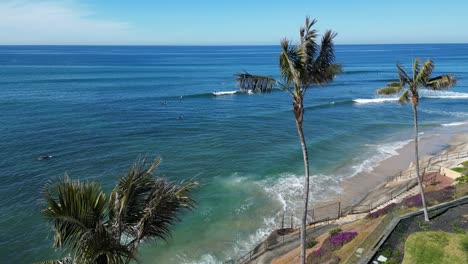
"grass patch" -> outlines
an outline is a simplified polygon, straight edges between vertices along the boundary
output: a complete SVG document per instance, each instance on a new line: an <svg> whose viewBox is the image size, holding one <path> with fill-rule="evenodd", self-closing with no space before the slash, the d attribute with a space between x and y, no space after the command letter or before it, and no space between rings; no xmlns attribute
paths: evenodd
<svg viewBox="0 0 468 264"><path fill-rule="evenodd" d="M462 176L468 176L468 161L464 161L466 162L461 163L462 167L456 167L450 169L457 172L458 172L462 174Z"/></svg>
<svg viewBox="0 0 468 264"><path fill-rule="evenodd" d="M457 264L463 264L468 262L468 252L464 246L468 246L468 236L466 235L443 232L431 232L417 232L410 235L407 239L405 245L405 252L402 264L415 264L419 263L432 264L446 263Z"/></svg>
<svg viewBox="0 0 468 264"><path fill-rule="evenodd" d="M457 199L465 196L468 195L468 184L459 184L456 186L455 197L453 198Z"/></svg>

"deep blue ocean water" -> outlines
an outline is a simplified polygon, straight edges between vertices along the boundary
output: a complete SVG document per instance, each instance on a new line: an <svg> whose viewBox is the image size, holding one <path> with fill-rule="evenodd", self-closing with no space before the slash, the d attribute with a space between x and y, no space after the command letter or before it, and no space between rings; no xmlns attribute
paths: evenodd
<svg viewBox="0 0 468 264"><path fill-rule="evenodd" d="M183 216L183 222L177 225L171 241L146 244L141 252L144 263L216 263L241 255L267 235L278 222L274 219L282 209L296 210L300 207L303 166L289 95L280 91L265 95L241 94L214 96L213 91L236 91L233 75L244 70L254 74L265 74L278 78L278 46L221 46L217 47L131 46L0 46L0 263L27 263L48 259L57 255L51 248L52 235L47 224L40 214L41 190L46 182L65 173L75 179L92 179L101 182L106 190L110 190L119 177L123 175L138 155L161 156L164 160L157 173L176 181L195 177L202 184L195 194L199 204L196 210ZM409 106L399 107L396 102L378 99L373 90L396 78L396 62L402 63L409 69L414 57L431 58L436 62L436 74L449 72L457 74L459 84L448 91L421 93L420 118L422 131L429 131L468 121L468 44L421 45L340 45L336 47L337 62L342 63L344 71L330 86L309 90L306 100L305 134L310 149L313 178L311 200L316 201L340 191L339 180L368 169L393 154L411 138L412 114ZM43 154L53 155L52 159L40 161L36 158Z"/></svg>

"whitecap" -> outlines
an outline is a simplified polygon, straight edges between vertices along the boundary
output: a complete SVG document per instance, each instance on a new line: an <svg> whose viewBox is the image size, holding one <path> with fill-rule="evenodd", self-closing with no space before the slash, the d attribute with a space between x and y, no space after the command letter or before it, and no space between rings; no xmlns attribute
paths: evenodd
<svg viewBox="0 0 468 264"><path fill-rule="evenodd" d="M468 124L468 122L454 122L450 123L442 124L440 125L445 127L448 126L458 126L466 124Z"/></svg>
<svg viewBox="0 0 468 264"><path fill-rule="evenodd" d="M396 101L399 99L397 98L373 98L369 99L357 98L358 99L353 99L352 101L358 104L362 104L377 103L391 102Z"/></svg>
<svg viewBox="0 0 468 264"><path fill-rule="evenodd" d="M237 93L239 91L216 91L218 92L213 92L213 95L217 96L228 95L233 95Z"/></svg>
<svg viewBox="0 0 468 264"><path fill-rule="evenodd" d="M420 96L423 98L431 98L450 99L468 99L468 93L455 92L449 91L441 91L425 90L421 90L420 92Z"/></svg>

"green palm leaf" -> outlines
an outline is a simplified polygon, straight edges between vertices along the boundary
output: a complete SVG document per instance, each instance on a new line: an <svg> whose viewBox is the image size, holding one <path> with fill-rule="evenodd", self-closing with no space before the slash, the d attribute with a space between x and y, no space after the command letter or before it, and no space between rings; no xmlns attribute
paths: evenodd
<svg viewBox="0 0 468 264"><path fill-rule="evenodd" d="M424 86L432 73L433 72L434 64L430 59L427 59L424 63L421 68L418 72L415 79L415 82L418 83L422 84Z"/></svg>
<svg viewBox="0 0 468 264"><path fill-rule="evenodd" d="M138 159L124 177L121 178L114 189L111 194L110 207L110 214L111 218L114 222L114 225L122 227L122 223L129 225L136 224L139 220L139 215L145 206L145 203L149 193L152 189L153 183L151 175L152 171L160 164L160 159L157 158L151 162L147 168L147 165L146 159Z"/></svg>
<svg viewBox="0 0 468 264"><path fill-rule="evenodd" d="M398 100L398 103L402 105L410 102L409 93L410 92L408 89L404 91L400 96Z"/></svg>
<svg viewBox="0 0 468 264"><path fill-rule="evenodd" d="M280 55L280 71L281 75L285 80L286 84L296 83L296 84L300 82L301 72L304 66L302 58L303 54L301 50L296 47L298 46L291 45L287 39L283 39L281 43L282 52Z"/></svg>
<svg viewBox="0 0 468 264"><path fill-rule="evenodd" d="M341 72L341 67L338 68L334 63L335 58L334 51L334 47L333 40L338 34L328 29L325 33L322 38L320 52L314 63L309 67L312 67L308 70L309 74L309 78L307 86L311 84L316 84L320 85L329 83L333 80L335 76L340 71L332 71L335 69L339 69Z"/></svg>
<svg viewBox="0 0 468 264"><path fill-rule="evenodd" d="M198 183L193 182L183 185L172 183L160 178L156 178L153 183L153 187L148 197L146 205L141 214L140 219L130 234L134 239L132 243L136 245L144 239L154 239L156 238L164 240L168 239L170 236L170 227L181 220L176 216L181 213L186 209L192 209L196 202L190 197L190 193L197 184Z"/></svg>
<svg viewBox="0 0 468 264"><path fill-rule="evenodd" d="M81 238L90 233L98 223L104 221L107 216L107 199L99 185L87 181L83 183L76 181L71 181L68 176L59 179L57 183L49 184L45 187L44 196L45 206L42 213L52 225L54 230L54 245L59 248L66 246L73 250L79 247L81 242Z"/></svg>
<svg viewBox="0 0 468 264"><path fill-rule="evenodd" d="M438 76L430 79L426 82L426 86L434 90L438 90L445 89L449 88L457 83L457 80L455 76L451 74L446 74L444 75Z"/></svg>
<svg viewBox="0 0 468 264"><path fill-rule="evenodd" d="M401 65L398 64L397 66L399 78L402 87L403 87L407 84L408 84L412 83L412 79L408 76L406 72Z"/></svg>
<svg viewBox="0 0 468 264"><path fill-rule="evenodd" d="M185 184L172 183L160 178L153 178L152 173L159 165L161 159L155 159L148 165L145 159L138 159L124 177L121 178L111 194L111 200L107 199L100 186L93 182L72 181L67 175L56 182L49 183L44 190L44 199L45 205L42 212L51 224L54 232L54 247L59 248L66 248L67 257L60 260L51 260L42 263L51 264L88 263L93 264L117 264L128 263L132 260L137 260L136 256L139 243L146 238L156 238L167 239L170 235L170 229L174 223L181 220L177 217L183 210L194 208L196 202L192 199L191 191L198 184L192 181Z"/></svg>
<svg viewBox="0 0 468 264"><path fill-rule="evenodd" d="M244 73L239 73L235 74L236 83L239 88L243 91L251 91L261 93L270 93L272 90L274 85L276 84L276 80L269 76L253 75L246 72Z"/></svg>
<svg viewBox="0 0 468 264"><path fill-rule="evenodd" d="M387 86L389 87L380 88L376 90L376 93L382 95L393 95L399 93L403 87L401 86Z"/></svg>

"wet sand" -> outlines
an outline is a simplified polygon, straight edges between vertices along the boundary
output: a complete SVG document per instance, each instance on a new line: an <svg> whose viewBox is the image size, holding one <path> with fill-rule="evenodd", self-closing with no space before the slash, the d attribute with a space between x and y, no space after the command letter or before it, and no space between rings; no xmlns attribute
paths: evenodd
<svg viewBox="0 0 468 264"><path fill-rule="evenodd" d="M340 184L342 191L339 196L331 200L338 200L342 202L342 206L349 206L358 203L368 192L382 183L387 181L389 176L392 176L402 171L409 169L415 159L414 154L414 143L412 141L397 151L398 155L393 156L381 162L370 172L363 172L353 177L342 180ZM444 154L464 151L468 151L468 124L463 126L451 127L440 129L422 136L419 144L420 162L427 161L429 157Z"/></svg>

